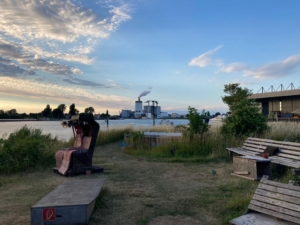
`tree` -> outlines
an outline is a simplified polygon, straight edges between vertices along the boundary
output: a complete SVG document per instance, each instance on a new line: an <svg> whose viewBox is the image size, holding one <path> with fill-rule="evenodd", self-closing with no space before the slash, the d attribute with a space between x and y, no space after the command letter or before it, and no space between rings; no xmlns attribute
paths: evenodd
<svg viewBox="0 0 300 225"><path fill-rule="evenodd" d="M69 108L69 113L71 116L75 115L79 113L79 112L80 111L75 108L75 104L74 103L70 105Z"/></svg>
<svg viewBox="0 0 300 225"><path fill-rule="evenodd" d="M86 108L84 112L87 114L93 114L95 111L93 107L89 107L87 108Z"/></svg>
<svg viewBox="0 0 300 225"><path fill-rule="evenodd" d="M52 114L54 118L63 118L64 114L64 112L66 108L65 104L61 104L59 105L58 106L58 107L52 111Z"/></svg>
<svg viewBox="0 0 300 225"><path fill-rule="evenodd" d="M64 112L66 108L65 104L60 104L58 107L58 109L60 109L62 114L64 114Z"/></svg>
<svg viewBox="0 0 300 225"><path fill-rule="evenodd" d="M57 108L53 110L52 113L53 118L57 118L55 119L61 118L61 110Z"/></svg>
<svg viewBox="0 0 300 225"><path fill-rule="evenodd" d="M200 134L202 135L203 133L208 131L209 127L208 123L205 123L206 113L204 109L200 115L195 108L189 106L188 108L188 112L187 117L189 121L189 127L188 129L192 135L195 134Z"/></svg>
<svg viewBox="0 0 300 225"><path fill-rule="evenodd" d="M14 115L17 114L17 110L16 109L12 109L5 112L10 115Z"/></svg>
<svg viewBox="0 0 300 225"><path fill-rule="evenodd" d="M258 107L258 103L253 99L249 99L245 98L236 103L232 107L232 115L226 118L221 128L221 132L224 134L231 134L237 136L250 136L254 135L257 136L261 136L264 132L268 130L267 122L267 118L260 112L260 108Z"/></svg>
<svg viewBox="0 0 300 225"><path fill-rule="evenodd" d="M228 84L224 85L224 93L229 94L226 96L222 96L222 99L225 104L227 104L230 110L233 111L231 108L234 104L239 102L241 100L246 98L251 95L252 95L252 91L246 88L241 88L239 83L234 83L232 84Z"/></svg>
<svg viewBox="0 0 300 225"><path fill-rule="evenodd" d="M49 117L52 111L52 109L51 109L49 104L47 104L46 108L41 112L44 118L45 117Z"/></svg>

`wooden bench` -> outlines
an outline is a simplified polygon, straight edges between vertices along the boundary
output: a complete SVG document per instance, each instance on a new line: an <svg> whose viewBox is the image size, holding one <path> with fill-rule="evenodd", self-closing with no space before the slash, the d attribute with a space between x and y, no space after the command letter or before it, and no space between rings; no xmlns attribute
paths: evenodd
<svg viewBox="0 0 300 225"><path fill-rule="evenodd" d="M258 186L245 214L239 217L234 219L229 222L230 224L239 225L245 224L250 225L291 225L300 224L300 187L289 184L284 184L268 180L268 176L264 176L261 180Z"/></svg>
<svg viewBox="0 0 300 225"><path fill-rule="evenodd" d="M272 163L278 164L294 168L300 168L300 143L291 142L287 141L277 141L269 139L254 138L250 137L248 138L247 138L242 147L231 148L227 148L230 154L234 152L240 155L249 156L258 156L258 155L263 153L267 146L276 147L279 149L277 154L276 152L276 154L269 157Z"/></svg>

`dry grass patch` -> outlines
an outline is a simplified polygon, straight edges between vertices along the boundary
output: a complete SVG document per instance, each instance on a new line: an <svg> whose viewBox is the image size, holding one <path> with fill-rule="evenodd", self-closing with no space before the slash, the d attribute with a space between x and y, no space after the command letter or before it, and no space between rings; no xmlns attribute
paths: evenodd
<svg viewBox="0 0 300 225"><path fill-rule="evenodd" d="M237 213L241 215L245 209L239 208L241 204L240 199L250 195L255 189L258 183L231 176L232 165L227 163L209 163L205 164L193 163L177 163L159 162L125 154L117 142L96 148L94 159L94 164L103 167L105 172L101 174L93 174L88 178L108 178L104 188L97 200L95 209L91 218L90 225L115 225L120 224L133 225L188 224L218 225L224 223ZM74 179L86 179L85 175L71 178L54 174L50 168L46 170L41 169L35 172L16 174L9 177L0 175L0 218L1 224L30 224L30 207L37 202L65 180ZM216 175L212 175L212 169L216 171ZM242 207L246 206L243 201Z"/></svg>
<svg viewBox="0 0 300 225"><path fill-rule="evenodd" d="M287 139L290 141L300 141L300 123L294 122L268 122L269 127L270 125L271 130L268 132L267 137L281 141Z"/></svg>

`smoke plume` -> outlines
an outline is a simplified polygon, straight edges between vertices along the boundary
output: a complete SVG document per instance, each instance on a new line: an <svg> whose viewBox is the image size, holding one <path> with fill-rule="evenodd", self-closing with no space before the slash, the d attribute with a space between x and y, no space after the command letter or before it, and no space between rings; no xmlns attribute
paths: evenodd
<svg viewBox="0 0 300 225"><path fill-rule="evenodd" d="M144 91L137 97L140 98L147 95L151 92L152 87L150 87L149 90Z"/></svg>

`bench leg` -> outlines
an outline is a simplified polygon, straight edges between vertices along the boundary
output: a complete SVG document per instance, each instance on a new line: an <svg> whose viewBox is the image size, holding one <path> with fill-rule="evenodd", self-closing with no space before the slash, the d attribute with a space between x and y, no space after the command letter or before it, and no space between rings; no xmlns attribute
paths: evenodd
<svg viewBox="0 0 300 225"><path fill-rule="evenodd" d="M232 151L228 151L229 159L231 162L233 159L233 152Z"/></svg>

